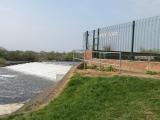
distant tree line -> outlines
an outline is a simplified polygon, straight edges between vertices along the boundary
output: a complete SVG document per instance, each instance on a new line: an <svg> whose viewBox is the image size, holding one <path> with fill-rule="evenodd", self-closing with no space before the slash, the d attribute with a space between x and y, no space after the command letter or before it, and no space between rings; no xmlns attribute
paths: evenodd
<svg viewBox="0 0 160 120"><path fill-rule="evenodd" d="M44 61L49 61L53 60L60 61L72 61L73 52L53 52L55 51L48 52L40 51L42 52L26 51L22 51L18 50L14 51L9 51L1 47L0 48L0 64L4 63L6 61L4 60L11 61L27 61L31 62Z"/></svg>

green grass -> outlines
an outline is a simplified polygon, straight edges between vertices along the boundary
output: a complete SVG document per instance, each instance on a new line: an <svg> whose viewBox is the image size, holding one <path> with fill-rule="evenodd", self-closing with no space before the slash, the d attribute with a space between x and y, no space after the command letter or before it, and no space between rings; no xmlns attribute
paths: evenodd
<svg viewBox="0 0 160 120"><path fill-rule="evenodd" d="M108 78L98 77L83 77L77 74L73 77L68 86L64 91L55 101L51 102L48 106L43 109L36 112L24 114L17 115L13 115L8 118L2 120L61 120L160 120L160 80L152 79L122 76L123 77L116 76Z"/></svg>

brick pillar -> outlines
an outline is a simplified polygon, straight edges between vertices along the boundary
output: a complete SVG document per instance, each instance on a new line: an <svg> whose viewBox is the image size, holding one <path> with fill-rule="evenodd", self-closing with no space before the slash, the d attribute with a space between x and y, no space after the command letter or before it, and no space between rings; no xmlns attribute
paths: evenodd
<svg viewBox="0 0 160 120"><path fill-rule="evenodd" d="M85 55L85 59L88 60L92 60L92 50L86 50L85 54L83 55Z"/></svg>

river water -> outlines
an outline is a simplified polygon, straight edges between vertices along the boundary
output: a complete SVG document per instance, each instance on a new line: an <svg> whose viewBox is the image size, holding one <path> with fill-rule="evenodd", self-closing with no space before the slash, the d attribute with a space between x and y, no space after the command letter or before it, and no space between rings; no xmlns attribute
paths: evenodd
<svg viewBox="0 0 160 120"><path fill-rule="evenodd" d="M73 64L64 62L65 63L55 62L47 62L43 63L28 63L24 64L16 65L5 67L0 67L0 105L16 103L20 103L25 102L29 100L35 96L39 93L51 86L52 86L61 79L57 80L56 79L56 75L59 74L63 76L67 73Z"/></svg>

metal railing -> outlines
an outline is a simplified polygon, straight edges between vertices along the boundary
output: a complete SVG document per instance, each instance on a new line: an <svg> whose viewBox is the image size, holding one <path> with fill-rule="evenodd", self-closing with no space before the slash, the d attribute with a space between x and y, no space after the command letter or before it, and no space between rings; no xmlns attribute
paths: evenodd
<svg viewBox="0 0 160 120"><path fill-rule="evenodd" d="M86 51L84 50L75 50L73 53L73 60L77 60L81 61L85 63L89 63L91 62L98 65L99 66L99 70L101 70L101 67L104 66L110 66L110 65L119 70L120 72L121 68L121 64L122 54L121 52L108 52L96 51L92 51L92 55L95 57L91 57L93 58L89 60L85 58ZM113 57L118 57L118 64L114 64L105 62L105 60L109 59L113 59L114 58L109 58L109 54L110 55ZM85 69L85 66L84 67Z"/></svg>
<svg viewBox="0 0 160 120"><path fill-rule="evenodd" d="M133 60L129 60L130 56L130 54L125 54L122 52L110 52L96 51L92 51L92 58L91 56L89 60L87 57L85 58L86 54L87 56L87 51L83 50L79 51L75 51L73 57L74 55L73 59L81 61L86 64L84 64L84 69L86 69L86 65L92 64L97 66L100 71L104 69L102 68L106 68L110 66L111 66L117 70L115 71L127 71L144 73L146 71L159 71L160 66L160 62L154 61L154 56L136 56L135 54L135 59Z"/></svg>

